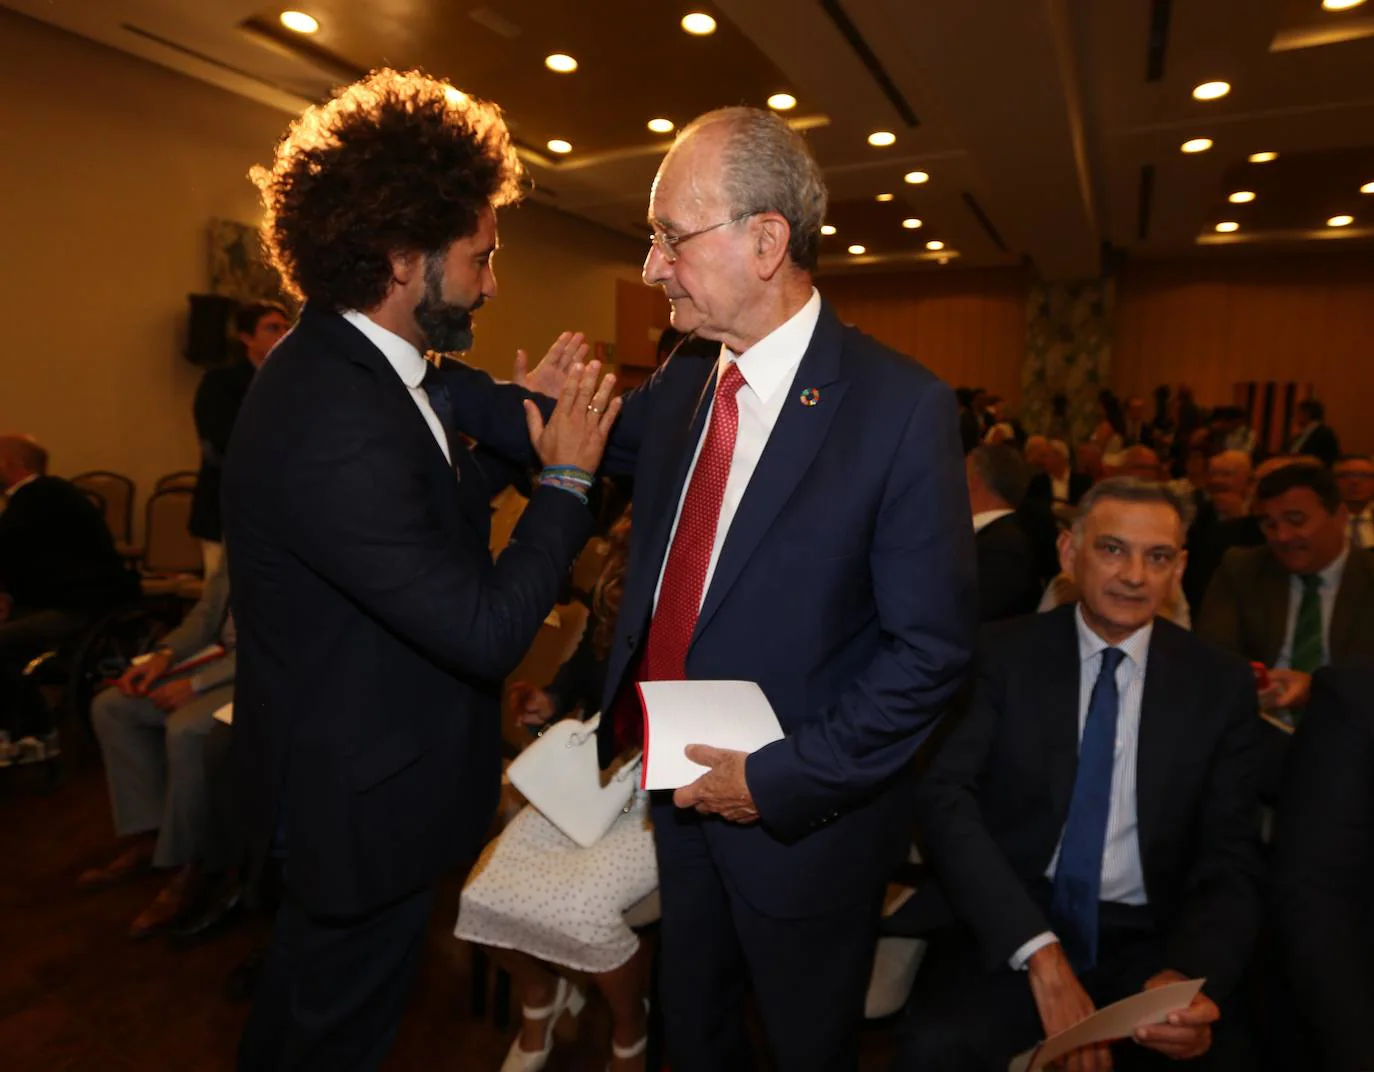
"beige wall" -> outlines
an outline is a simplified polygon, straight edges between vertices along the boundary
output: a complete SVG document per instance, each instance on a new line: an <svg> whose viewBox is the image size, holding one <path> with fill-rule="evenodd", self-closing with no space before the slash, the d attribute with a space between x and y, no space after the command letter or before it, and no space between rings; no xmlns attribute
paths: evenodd
<svg viewBox="0 0 1374 1072"><path fill-rule="evenodd" d="M0 428L31 432L49 447L56 474L104 467L129 474L138 484L140 506L159 474L198 465L198 452L189 408L200 372L181 357L187 293L208 290L208 224L213 217L257 221L256 192L245 177L252 164L266 160L289 116L186 77L0 9L0 100L6 101L0 160L0 321L6 326L0 356ZM503 214L498 299L480 313L474 361L507 373L518 345L540 354L563 327L587 330L593 339L613 340L615 279L638 277L638 244L557 212L531 205Z"/></svg>

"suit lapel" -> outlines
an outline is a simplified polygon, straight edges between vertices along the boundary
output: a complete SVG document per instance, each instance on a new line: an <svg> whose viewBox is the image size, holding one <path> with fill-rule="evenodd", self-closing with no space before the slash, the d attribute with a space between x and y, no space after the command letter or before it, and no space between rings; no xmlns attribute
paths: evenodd
<svg viewBox="0 0 1374 1072"><path fill-rule="evenodd" d="M1256 603L1260 614L1259 625L1262 641L1262 652L1266 665L1273 666L1277 660L1282 648L1287 627L1290 587L1288 574L1278 566L1271 554L1266 554L1262 569Z"/></svg>
<svg viewBox="0 0 1374 1072"><path fill-rule="evenodd" d="M1168 790L1168 772L1177 765L1179 756L1193 736L1188 732L1192 711L1187 683L1180 675L1181 660L1176 636L1165 622L1157 621L1151 638L1141 706L1137 755L1137 837L1143 864L1147 846L1152 845Z"/></svg>
<svg viewBox="0 0 1374 1072"><path fill-rule="evenodd" d="M1356 652L1358 617L1360 609L1369 606L1374 597L1370 590L1374 574L1367 551L1351 547L1342 576L1332 613L1327 644L1331 663L1347 661Z"/></svg>
<svg viewBox="0 0 1374 1072"><path fill-rule="evenodd" d="M1079 722L1081 666L1076 620L1076 604L1071 604L1051 613L1055 621L1044 656L1044 663L1037 673L1037 684L1048 719L1044 728L1048 762L1050 790L1054 808L1055 830L1060 831L1066 821L1076 776L1080 736Z"/></svg>
<svg viewBox="0 0 1374 1072"><path fill-rule="evenodd" d="M707 626L768 530L809 469L841 405L847 383L840 377L844 329L828 304L823 304L816 328L761 457L732 520L698 619L695 637ZM798 397L803 388L824 389L817 405L803 405Z"/></svg>

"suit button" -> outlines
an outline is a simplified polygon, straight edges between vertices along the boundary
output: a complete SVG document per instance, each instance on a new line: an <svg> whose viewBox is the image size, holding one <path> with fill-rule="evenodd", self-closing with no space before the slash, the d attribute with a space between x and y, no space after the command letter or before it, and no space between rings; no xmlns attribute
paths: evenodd
<svg viewBox="0 0 1374 1072"><path fill-rule="evenodd" d="M638 637L632 634L627 637L627 642L628 648L632 651L637 647Z"/></svg>

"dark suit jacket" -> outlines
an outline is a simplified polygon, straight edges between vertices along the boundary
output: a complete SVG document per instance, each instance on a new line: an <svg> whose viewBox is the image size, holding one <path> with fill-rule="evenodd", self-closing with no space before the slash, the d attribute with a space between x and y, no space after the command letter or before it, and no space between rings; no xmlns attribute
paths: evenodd
<svg viewBox="0 0 1374 1072"><path fill-rule="evenodd" d="M0 517L0 590L9 593L19 611L58 610L76 612L100 611L137 596L137 583L120 558L100 511L83 492L67 481L51 476L42 476L14 492Z"/></svg>
<svg viewBox="0 0 1374 1072"><path fill-rule="evenodd" d="M1332 428L1323 422L1318 424L1300 444L1295 436L1291 446L1291 453L1304 454L1315 456L1327 467L1331 467L1340 456L1340 449L1338 437Z"/></svg>
<svg viewBox="0 0 1374 1072"><path fill-rule="evenodd" d="M1197 513L1188 532L1186 547L1189 556L1183 580L1184 594L1195 617L1200 612L1208 588L1225 554L1234 547L1262 547L1265 543L1258 519L1249 515L1239 518L1221 519L1210 499L1196 492L1198 502Z"/></svg>
<svg viewBox="0 0 1374 1072"><path fill-rule="evenodd" d="M1359 667L1323 669L1313 676L1311 703L1294 739L1287 783L1277 815L1274 866L1275 920L1299 1009L1318 1040L1323 1069L1358 1072L1374 1068L1374 1038L1369 1031L1374 1005L1374 666Z"/></svg>
<svg viewBox="0 0 1374 1072"><path fill-rule="evenodd" d="M400 379L378 349L340 316L310 304L257 376L241 410L225 468L226 535L239 644L234 741L235 765L251 848L265 850L275 833L285 843L287 883L310 911L330 915L355 915L414 891L474 853L487 827L499 790L499 689L534 639L593 523L589 512L573 495L553 489L536 489L508 547L494 565L490 554L487 486L466 450L455 450L459 482ZM459 365L451 371L449 388L459 429L510 458L531 457L519 388L498 386L484 374Z"/></svg>
<svg viewBox="0 0 1374 1072"><path fill-rule="evenodd" d="M1046 473L1040 472L1032 477L1027 487L1026 498L1027 502L1038 502L1051 506L1054 501L1052 478ZM1071 472L1069 476L1069 504L1075 506L1092 485L1091 477L1084 473Z"/></svg>
<svg viewBox="0 0 1374 1072"><path fill-rule="evenodd" d="M1266 547L1232 549L1226 553L1207 591L1196 625L1198 634L1247 659L1273 666L1281 651L1285 635L1291 578ZM1374 559L1369 551L1351 549L1332 613L1328 645L1333 665L1374 657Z"/></svg>
<svg viewBox="0 0 1374 1072"><path fill-rule="evenodd" d="M201 539L217 542L222 539L220 504L222 468L232 430L244 398L252 381L255 370L250 362L243 360L224 367L206 371L198 386L193 405L193 413L202 458L188 528L191 534Z"/></svg>
<svg viewBox="0 0 1374 1072"><path fill-rule="evenodd" d="M977 564L979 623L986 623L1033 612L1037 609L1043 589L1033 547L1020 518L1014 513L993 521L975 535L976 560Z"/></svg>
<svg viewBox="0 0 1374 1072"><path fill-rule="evenodd" d="M749 757L746 774L763 822L746 826L710 819L702 827L723 881L766 914L781 918L815 914L865 897L905 850L910 761L958 687L972 646L975 598L971 525L953 393L921 365L842 325L827 302L731 527L703 604L685 666L691 679L743 679L760 683L787 736ZM647 635L655 593L679 500L714 388L715 361L673 356L624 407L618 431L638 454L634 531L603 709L631 682ZM798 398L806 387L819 391L819 404L806 406ZM602 720L608 750L611 719Z"/></svg>
<svg viewBox="0 0 1374 1072"><path fill-rule="evenodd" d="M975 933L989 971L1003 966L1026 941L1052 928L1032 889L1042 882L1066 820L1076 774L1081 665L1073 605L1050 612L1000 623L982 632L971 704L931 762L918 790L919 841L938 881L917 893L917 899L940 899ZM1244 662L1157 618L1152 635L1142 702L1137 775L1138 836L1148 900L1164 946L1162 968L1208 977L1208 993L1221 997L1233 988L1248 956L1260 919L1258 809L1255 787L1256 694L1252 676Z"/></svg>

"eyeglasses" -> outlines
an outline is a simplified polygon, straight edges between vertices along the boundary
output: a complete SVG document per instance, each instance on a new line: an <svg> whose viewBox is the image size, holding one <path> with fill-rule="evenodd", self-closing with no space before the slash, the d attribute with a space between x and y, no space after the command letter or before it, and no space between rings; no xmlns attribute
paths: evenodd
<svg viewBox="0 0 1374 1072"><path fill-rule="evenodd" d="M651 247L657 247L660 253L670 265L678 260L678 247L689 240L714 230L733 224L757 214L757 211L746 211L731 218L682 235L675 235L655 230L649 237Z"/></svg>

